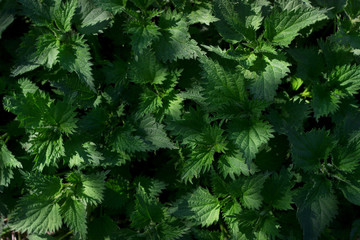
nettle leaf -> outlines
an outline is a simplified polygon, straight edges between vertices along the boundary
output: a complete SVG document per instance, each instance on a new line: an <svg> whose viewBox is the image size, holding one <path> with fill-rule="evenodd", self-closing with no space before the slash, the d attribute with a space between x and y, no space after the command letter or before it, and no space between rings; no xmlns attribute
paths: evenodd
<svg viewBox="0 0 360 240"><path fill-rule="evenodd" d="M201 60L203 70L202 75L205 81L204 84L204 88L207 90L206 93L208 100L216 106L209 106L212 107L217 107L225 104L234 102L239 103L243 102L247 98L247 94L245 86L245 81L243 76L238 72L234 72L226 69L217 62L208 58L203 57Z"/></svg>
<svg viewBox="0 0 360 240"><path fill-rule="evenodd" d="M271 59L264 57L265 63L266 61L266 66L264 70L259 74L255 72L254 79L251 84L250 89L251 93L253 94L255 98L270 101L274 99L278 86L281 82L281 79L285 77L290 71L289 67L290 65L289 63L284 61L275 59Z"/></svg>
<svg viewBox="0 0 360 240"><path fill-rule="evenodd" d="M308 183L300 190L295 198L295 202L298 208L297 212L297 216L301 226L303 230L303 234L304 239L317 239L325 228L329 225L336 215L338 210L338 203L334 194L332 190L331 182L329 180L320 178L314 178L314 182Z"/></svg>
<svg viewBox="0 0 360 240"><path fill-rule="evenodd" d="M96 205L102 202L103 198L103 194L105 187L105 182L106 172L101 172L94 174L90 174L86 175L78 171L74 171L66 177L67 181L73 184L73 191L74 195L82 201L87 204Z"/></svg>
<svg viewBox="0 0 360 240"><path fill-rule="evenodd" d="M23 175L25 179L26 185L27 189L28 188L31 195L35 195L40 196L43 198L50 198L54 197L57 193L59 193L62 188L62 181L59 177L55 176L49 176L36 172L24 172Z"/></svg>
<svg viewBox="0 0 360 240"><path fill-rule="evenodd" d="M196 10L191 12L187 17L189 20L189 24L194 24L199 23L207 25L209 25L214 22L218 21L219 19L214 16L213 15L211 7L212 7L211 4L207 4L205 3Z"/></svg>
<svg viewBox="0 0 360 240"><path fill-rule="evenodd" d="M126 126L116 128L111 138L111 144L114 150L118 151L119 152L126 152L130 153L139 152L150 150L150 146L149 145L145 143L144 139L139 136L135 134L135 131L132 126L128 125L124 125Z"/></svg>
<svg viewBox="0 0 360 240"><path fill-rule="evenodd" d="M80 201L75 199L69 198L68 198L61 207L61 215L62 215L67 226L77 234L79 234L81 239L86 239L87 230L86 211L86 206Z"/></svg>
<svg viewBox="0 0 360 240"><path fill-rule="evenodd" d="M70 72L75 72L81 81L82 80L90 89L94 90L95 85L94 84L94 80L92 74L92 68L91 56L89 51L90 49L88 45L84 39L81 35L76 34L72 36L70 41L64 44L62 44L59 50L59 62L62 68Z"/></svg>
<svg viewBox="0 0 360 240"><path fill-rule="evenodd" d="M16 207L9 217L11 219L9 224L11 228L21 232L27 231L29 233L44 234L48 232L54 232L58 230L62 225L62 221L60 213L60 206L52 200L47 200L34 196L28 195L21 198Z"/></svg>
<svg viewBox="0 0 360 240"><path fill-rule="evenodd" d="M247 177L243 176L234 181L231 185L231 194L236 197L240 197L241 202L246 208L253 209L259 209L261 205L263 200L263 195L262 197L261 192L264 186L264 182L265 182L269 175L267 174L258 174L251 176Z"/></svg>
<svg viewBox="0 0 360 240"><path fill-rule="evenodd" d="M145 191L144 188L139 185L137 189L137 191L135 203L135 209L130 218L132 223L133 228L142 229L151 224L152 223L158 223L162 221L164 217L164 212L162 208L162 205L154 199L148 196Z"/></svg>
<svg viewBox="0 0 360 240"><path fill-rule="evenodd" d="M259 12L255 12L253 8L243 1L235 0L228 1L222 0L216 0L214 3L214 8L215 16L219 19L215 24L219 32L224 38L233 42L237 42L241 41L245 39L250 40L255 40L256 36L256 31L260 26L263 18Z"/></svg>
<svg viewBox="0 0 360 240"><path fill-rule="evenodd" d="M9 0L4 0L0 5L0 22L2 23L0 26L0 40L2 34L6 29L15 19L15 5L13 1Z"/></svg>
<svg viewBox="0 0 360 240"><path fill-rule="evenodd" d="M264 187L262 193L263 198L264 196L264 202L271 204L275 208L281 210L287 210L292 209L291 205L293 202L292 198L294 194L291 190L294 185L292 182L292 175L288 170L282 169L279 174L275 173L264 183Z"/></svg>
<svg viewBox="0 0 360 240"><path fill-rule="evenodd" d="M192 59L197 57L202 54L201 50L198 46L196 41L190 38L191 37L188 31L188 25L187 21L183 18L181 14L174 11L166 10L160 17L159 24L161 35L158 40L153 43L153 47L155 51L157 58L164 62L170 61L174 61L178 59Z"/></svg>
<svg viewBox="0 0 360 240"><path fill-rule="evenodd" d="M81 18L78 29L81 33L88 35L101 33L104 29L108 27L112 20L113 16L109 11L104 10L101 6L97 7L93 4L93 1L87 0L78 0L80 8L79 15L80 13Z"/></svg>
<svg viewBox="0 0 360 240"><path fill-rule="evenodd" d="M271 214L262 214L259 212L252 210L244 210L239 213L235 215L236 223L238 224L239 232L243 234L242 239L275 239L279 237L279 230L277 227L278 225L276 221L277 219Z"/></svg>
<svg viewBox="0 0 360 240"><path fill-rule="evenodd" d="M249 169L249 164L246 164L246 160L240 152L236 152L232 153L227 152L226 154L221 155L221 156L218 162L218 168L220 172L223 176L225 179L228 175L231 179L235 180L236 176L238 176L242 174L246 176L250 176L249 175L254 173L255 168L252 164Z"/></svg>
<svg viewBox="0 0 360 240"><path fill-rule="evenodd" d="M54 19L56 25L61 31L66 32L70 31L71 27L72 19L75 13L76 7L77 9L78 0L67 0L67 1L59 3L57 2L55 3L55 7L51 14Z"/></svg>
<svg viewBox="0 0 360 240"><path fill-rule="evenodd" d="M287 47L295 38L295 37L299 35L299 31L304 28L309 26L317 22L328 18L326 14L326 10L322 10L315 8L308 7L308 8L293 10L284 10L280 11L277 9L272 12L272 14L265 19L265 32L264 34L266 38L276 45Z"/></svg>
<svg viewBox="0 0 360 240"><path fill-rule="evenodd" d="M320 84L316 84L315 86L314 84L312 91L313 99L312 104L314 111L314 115L316 119L319 119L320 117L335 113L339 108L340 98L341 97L337 94L340 94L340 92L334 92L329 89L329 86L325 84L321 85Z"/></svg>
<svg viewBox="0 0 360 240"><path fill-rule="evenodd" d="M332 153L332 161L336 167L342 171L348 172L352 172L353 171L359 166L360 156L360 142L355 140L351 140L346 146L338 144L334 147L334 151Z"/></svg>
<svg viewBox="0 0 360 240"><path fill-rule="evenodd" d="M137 21L133 21L128 24L127 31L131 36L131 42L132 48L135 54L137 55L142 54L143 51L150 47L153 42L158 40L161 35L159 31L160 29L156 24L152 22L148 23L145 24Z"/></svg>
<svg viewBox="0 0 360 240"><path fill-rule="evenodd" d="M49 1L33 0L18 0L21 5L22 14L23 14L31 19L33 23L34 24L38 26L43 26L51 23L51 17L49 9Z"/></svg>
<svg viewBox="0 0 360 240"><path fill-rule="evenodd" d="M146 135L145 138L148 141L154 146L153 149L156 150L160 148L164 148L173 149L175 148L174 144L172 143L165 130L164 129L164 125L160 124L161 123L156 122L155 118L149 115L142 119L139 125L139 128L143 130Z"/></svg>
<svg viewBox="0 0 360 240"><path fill-rule="evenodd" d="M61 157L65 156L65 150L62 136L57 134L53 134L50 132L46 131L44 132L35 134L30 138L29 143L31 144L29 150L31 153L35 155L34 162L36 163L34 167L41 171L46 167L51 166L55 166L56 168L58 162Z"/></svg>
<svg viewBox="0 0 360 240"><path fill-rule="evenodd" d="M138 56L137 60L133 61L130 67L129 76L132 82L139 84L143 84L144 85L149 83L152 84L161 84L167 79L168 73L165 67L156 61L156 57L152 51L145 51L144 53Z"/></svg>
<svg viewBox="0 0 360 240"><path fill-rule="evenodd" d="M346 91L347 94L352 95L356 94L360 88L360 66L354 65L353 66L349 65L345 65L341 66L337 66L329 75L328 78L330 83L336 84L335 86L339 88L341 90Z"/></svg>
<svg viewBox="0 0 360 240"><path fill-rule="evenodd" d="M225 132L219 127L210 127L203 130L203 134L200 134L199 139L195 141L188 159L185 160L184 166L182 172L182 178L185 182L189 181L192 182L193 177L198 177L200 174L209 170L214 160L214 153L224 153L227 149L227 143L225 137L221 135Z"/></svg>
<svg viewBox="0 0 360 240"><path fill-rule="evenodd" d="M296 166L308 172L315 171L319 170L321 165L321 160L326 161L331 151L336 143L329 134L329 132L323 129L319 130L313 130L304 134L295 133L293 132L289 133L288 137L291 144L291 151L293 160Z"/></svg>
<svg viewBox="0 0 360 240"><path fill-rule="evenodd" d="M127 0L93 0L98 6L114 14L118 14L124 11Z"/></svg>
<svg viewBox="0 0 360 240"><path fill-rule="evenodd" d="M262 145L267 143L269 139L273 137L272 133L273 133L271 126L267 123L260 120L236 119L231 122L228 129L234 142L240 149L247 161L249 162L254 159L259 150Z"/></svg>
<svg viewBox="0 0 360 240"><path fill-rule="evenodd" d="M288 52L292 58L296 61L297 65L297 69L296 73L298 77L306 81L307 80L317 80L325 69L325 64L324 59L320 52L317 48L313 47L309 47L307 48L292 48L288 50Z"/></svg>
<svg viewBox="0 0 360 240"><path fill-rule="evenodd" d="M12 76L17 76L33 70L41 66L45 66L50 69L58 62L58 58L60 42L54 35L51 31L44 29L32 29L23 37L22 42L18 51L19 58L16 64L12 70Z"/></svg>
<svg viewBox="0 0 360 240"><path fill-rule="evenodd" d="M215 223L219 220L220 208L220 204L217 198L214 196L206 189L199 187L192 193L186 198L186 200L190 209L195 215L195 221L202 225L203 226L209 226Z"/></svg>
<svg viewBox="0 0 360 240"><path fill-rule="evenodd" d="M83 168L87 166L99 166L105 159L102 152L100 152L94 142L83 142L80 138L80 136L75 136L70 140L68 140L65 144L66 153L66 157L68 158L69 167L72 168L75 166L79 168Z"/></svg>
<svg viewBox="0 0 360 240"><path fill-rule="evenodd" d="M4 143L0 142L1 147L0 150L0 186L4 186L6 187L10 184L10 180L14 177L13 169L18 168L22 168L22 164L15 157L10 151Z"/></svg>

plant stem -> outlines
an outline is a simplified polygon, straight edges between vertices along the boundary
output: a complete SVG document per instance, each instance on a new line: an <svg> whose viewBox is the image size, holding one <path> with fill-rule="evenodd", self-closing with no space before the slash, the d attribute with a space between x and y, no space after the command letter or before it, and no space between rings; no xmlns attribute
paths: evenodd
<svg viewBox="0 0 360 240"><path fill-rule="evenodd" d="M71 231L68 232L64 235L57 240L62 240L63 239L69 235L73 233L72 229Z"/></svg>

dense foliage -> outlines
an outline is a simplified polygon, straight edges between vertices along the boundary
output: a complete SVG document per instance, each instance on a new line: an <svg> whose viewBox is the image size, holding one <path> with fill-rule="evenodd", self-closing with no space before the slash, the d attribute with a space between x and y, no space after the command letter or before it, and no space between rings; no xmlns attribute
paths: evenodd
<svg viewBox="0 0 360 240"><path fill-rule="evenodd" d="M157 239L161 240L182 239L187 240L250 239L360 239L360 113L359 109L360 69L360 0L67 0L0 0L0 160L0 234L4 239L14 235L31 240L72 239Z"/></svg>

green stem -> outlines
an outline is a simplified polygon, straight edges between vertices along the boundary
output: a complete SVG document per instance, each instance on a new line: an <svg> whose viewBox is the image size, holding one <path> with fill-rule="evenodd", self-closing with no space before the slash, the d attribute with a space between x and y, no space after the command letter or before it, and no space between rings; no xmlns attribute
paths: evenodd
<svg viewBox="0 0 360 240"><path fill-rule="evenodd" d="M57 240L61 240L65 238L69 235L73 233L72 229L71 231L68 232L64 235Z"/></svg>
<svg viewBox="0 0 360 240"><path fill-rule="evenodd" d="M7 134L9 133L6 133L0 136L0 140L2 140L9 135Z"/></svg>

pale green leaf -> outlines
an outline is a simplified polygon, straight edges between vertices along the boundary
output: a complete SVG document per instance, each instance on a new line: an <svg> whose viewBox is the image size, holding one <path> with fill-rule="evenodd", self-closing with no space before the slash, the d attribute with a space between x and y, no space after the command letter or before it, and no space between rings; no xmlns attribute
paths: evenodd
<svg viewBox="0 0 360 240"><path fill-rule="evenodd" d="M6 146L6 145L0 142L1 146L0 153L0 186L8 186L10 183L10 181L13 177L13 169L16 168L22 168L22 165L9 150Z"/></svg>
<svg viewBox="0 0 360 240"><path fill-rule="evenodd" d="M190 208L194 213L195 215L195 220L200 224L203 226L209 226L215 223L219 220L220 208L220 204L217 198L214 196L206 189L199 187L192 193L188 196L187 201Z"/></svg>
<svg viewBox="0 0 360 240"><path fill-rule="evenodd" d="M29 196L22 197L16 206L14 212L9 216L10 220L9 224L11 228L21 232L27 231L29 233L44 234L48 232L54 232L58 230L61 226L62 222L60 214L60 209L59 205L51 200L46 200L33 196L27 195Z"/></svg>
<svg viewBox="0 0 360 240"><path fill-rule="evenodd" d="M87 215L86 214L86 208L84 204L78 200L70 198L69 197L61 207L61 213L67 226L76 233L80 235L81 239L86 239L87 230L86 219Z"/></svg>

